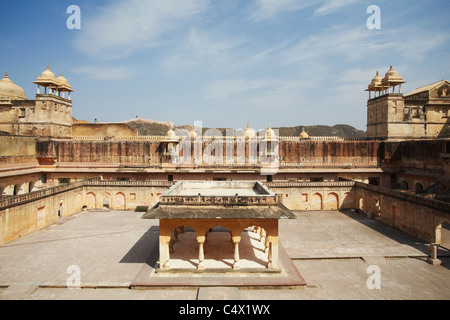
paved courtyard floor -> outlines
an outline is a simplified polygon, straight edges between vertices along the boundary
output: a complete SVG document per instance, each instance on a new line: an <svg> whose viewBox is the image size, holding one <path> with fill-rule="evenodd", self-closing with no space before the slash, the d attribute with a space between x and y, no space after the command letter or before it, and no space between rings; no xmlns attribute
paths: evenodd
<svg viewBox="0 0 450 320"><path fill-rule="evenodd" d="M296 212L297 220L280 220L280 241L288 257L307 283L306 290L226 288L199 288L193 287L162 290L130 290L130 285L144 266L153 267L157 260L158 221L140 219L143 213L106 211L80 213L0 247L0 300L21 299L109 299L192 300L211 299L274 300L383 299L393 300L404 299L450 299L450 252L443 247L439 251L441 266L433 266L427 263L428 243L385 225L361 214L336 212ZM79 277L82 289L71 289L66 286ZM448 242L450 234L447 229L444 233L444 240ZM260 258L250 263L264 263L264 256ZM222 264L227 267L230 262L225 259ZM214 253L216 249L214 245L209 252ZM224 237L218 233L215 237ZM380 284L374 289L373 284Z"/></svg>

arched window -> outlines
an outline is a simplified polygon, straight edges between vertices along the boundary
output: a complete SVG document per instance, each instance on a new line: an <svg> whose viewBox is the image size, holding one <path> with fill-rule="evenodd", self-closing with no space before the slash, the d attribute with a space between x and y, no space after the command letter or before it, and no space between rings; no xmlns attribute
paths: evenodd
<svg viewBox="0 0 450 320"><path fill-rule="evenodd" d="M415 185L415 192L418 193L422 193L424 190L424 188L422 184L418 182Z"/></svg>
<svg viewBox="0 0 450 320"><path fill-rule="evenodd" d="M405 191L409 189L409 188L408 184L406 180L403 180L400 185L401 190Z"/></svg>

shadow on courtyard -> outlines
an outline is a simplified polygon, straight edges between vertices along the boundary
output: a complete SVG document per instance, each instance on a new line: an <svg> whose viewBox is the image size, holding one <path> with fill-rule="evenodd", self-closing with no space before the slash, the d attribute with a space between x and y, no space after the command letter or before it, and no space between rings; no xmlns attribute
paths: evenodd
<svg viewBox="0 0 450 320"><path fill-rule="evenodd" d="M359 213L348 210L339 210L339 212L371 229L396 242L403 245L409 246L419 251L424 255L430 256L429 250L430 246L429 242L414 236L406 232L391 226L376 219L368 219L364 213ZM442 261L441 265L449 269L450 269L450 249L442 246L438 250L438 257Z"/></svg>
<svg viewBox="0 0 450 320"><path fill-rule="evenodd" d="M141 237L120 261L119 263L146 263L153 268L157 262L159 254L158 252L159 230L159 226L152 226L148 231L144 233Z"/></svg>

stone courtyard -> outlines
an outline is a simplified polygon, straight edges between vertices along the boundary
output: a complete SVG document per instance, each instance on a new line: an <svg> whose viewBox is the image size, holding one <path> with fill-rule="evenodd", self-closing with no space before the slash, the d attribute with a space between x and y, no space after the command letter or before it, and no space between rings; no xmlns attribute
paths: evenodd
<svg viewBox="0 0 450 320"><path fill-rule="evenodd" d="M131 290L130 286L145 268L152 270L158 259L158 221L141 219L143 213L100 210L82 212L0 247L0 300L19 299L103 299L200 300L205 299L258 300L365 299L387 300L406 299L450 299L450 251L444 248L439 249L438 256L442 262L440 266L433 266L427 263L428 243L363 215L352 212L325 211L321 212L295 212L296 220L280 220L280 244L292 263L307 283L305 290L276 288L267 289L228 287L229 276L225 277L220 289L213 287L168 287L164 290ZM378 266L380 271L380 289L368 289L368 266ZM81 289L67 289L67 281L71 275L71 265L80 269ZM214 238L223 238L226 233L219 232L211 237L212 245L209 252L206 246L205 259L211 258L218 248ZM448 230L443 230L443 245L448 247L450 235ZM254 276L254 284L260 284L269 275ZM257 240L250 229L246 236L250 237L248 243ZM179 256L180 260L176 263L190 263ZM188 273L177 277L195 277ZM211 276L207 274L198 274L198 278ZM246 277L242 274L236 274L235 278ZM226 258L221 264L227 264ZM258 262L249 260L249 264Z"/></svg>

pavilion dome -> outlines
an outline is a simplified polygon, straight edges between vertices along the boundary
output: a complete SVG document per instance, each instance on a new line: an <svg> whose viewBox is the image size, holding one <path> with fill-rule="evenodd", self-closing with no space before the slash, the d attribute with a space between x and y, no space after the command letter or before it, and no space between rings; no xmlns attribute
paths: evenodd
<svg viewBox="0 0 450 320"><path fill-rule="evenodd" d="M9 79L7 72L5 72L5 76L4 77L0 82L0 96L5 97L12 100L25 100L29 99L27 98L24 90Z"/></svg>
<svg viewBox="0 0 450 320"><path fill-rule="evenodd" d="M56 78L54 73L50 70L49 66L48 65L46 70L42 72L40 77L38 77L38 80L49 80L56 81Z"/></svg>
<svg viewBox="0 0 450 320"><path fill-rule="evenodd" d="M61 74L57 79L58 82L63 85L69 86L68 80L64 77L62 73Z"/></svg>
<svg viewBox="0 0 450 320"><path fill-rule="evenodd" d="M178 139L178 138L174 131L172 130L174 129L170 129L167 133L166 136L169 142L170 141L177 141Z"/></svg>
<svg viewBox="0 0 450 320"><path fill-rule="evenodd" d="M369 84L369 89L372 89L378 87L382 85L383 78L380 76L378 70L376 74L376 75L373 79L370 85Z"/></svg>
<svg viewBox="0 0 450 320"><path fill-rule="evenodd" d="M189 138L193 139L197 138L198 134L197 133L194 129L194 127L189 133Z"/></svg>
<svg viewBox="0 0 450 320"><path fill-rule="evenodd" d="M249 125L248 125L246 130L244 132L244 137L247 138L254 138L256 135L256 133L251 129Z"/></svg>
<svg viewBox="0 0 450 320"><path fill-rule="evenodd" d="M305 130L303 129L300 135L300 138L304 139L308 139L309 137L309 136Z"/></svg>
<svg viewBox="0 0 450 320"><path fill-rule="evenodd" d="M400 81L404 79L398 74L398 73L391 65L390 68L385 75L383 81L388 81L395 80Z"/></svg>
<svg viewBox="0 0 450 320"><path fill-rule="evenodd" d="M71 90L71 88L70 84L69 84L67 79L64 77L62 73L61 74L56 80L61 87L66 89Z"/></svg>
<svg viewBox="0 0 450 320"><path fill-rule="evenodd" d="M266 131L266 135L265 136L266 140L277 140L277 137L274 130L273 130L270 125L269 127Z"/></svg>

